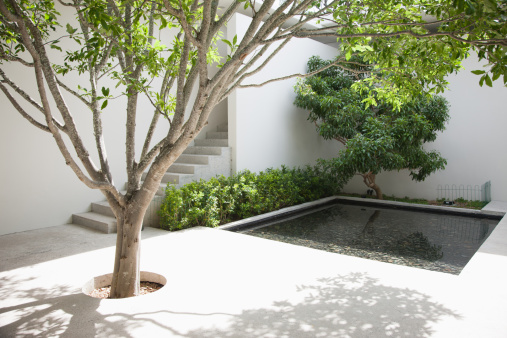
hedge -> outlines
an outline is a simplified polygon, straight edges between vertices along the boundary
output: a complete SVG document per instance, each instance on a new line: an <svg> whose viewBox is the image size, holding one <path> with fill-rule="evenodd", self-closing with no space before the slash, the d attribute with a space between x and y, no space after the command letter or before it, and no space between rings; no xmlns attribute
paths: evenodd
<svg viewBox="0 0 507 338"><path fill-rule="evenodd" d="M209 180L189 183L178 189L171 185L167 185L165 198L159 211L161 218L161 228L172 231L198 226L215 227L232 221L249 217L333 195L339 191L345 182L330 173L319 165L311 167L289 169L283 165L280 169L268 169L257 174L246 170L229 177L220 176Z"/></svg>

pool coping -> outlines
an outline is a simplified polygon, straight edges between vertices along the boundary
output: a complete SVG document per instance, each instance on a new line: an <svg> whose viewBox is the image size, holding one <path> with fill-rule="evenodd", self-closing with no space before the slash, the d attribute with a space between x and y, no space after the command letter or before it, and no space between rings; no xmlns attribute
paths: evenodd
<svg viewBox="0 0 507 338"><path fill-rule="evenodd" d="M339 202L350 204L354 204L385 207L390 208L420 211L425 212L448 214L461 216L485 218L501 219L505 216L506 212L448 207L444 206L440 206L417 204L402 202L361 198L344 196L333 196L285 208L232 222L219 226L218 229L232 231L239 231L264 222L277 220L306 210Z"/></svg>

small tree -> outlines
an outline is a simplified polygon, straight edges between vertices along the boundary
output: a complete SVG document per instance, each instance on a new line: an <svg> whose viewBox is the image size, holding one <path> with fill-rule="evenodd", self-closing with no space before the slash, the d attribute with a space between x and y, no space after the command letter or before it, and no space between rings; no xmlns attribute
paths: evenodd
<svg viewBox="0 0 507 338"><path fill-rule="evenodd" d="M481 0L345 1L288 0L283 2L272 0L203 1L181 0L57 0L58 5L74 10L74 20L66 25L52 0L0 0L0 89L11 104L29 123L52 136L67 165L87 187L102 190L117 219L117 242L111 294L115 299L139 294L140 245L142 220L165 172L204 127L213 108L236 89L264 85L244 82L260 71L294 38L334 37L341 42L341 61L347 61L353 52L362 52L363 61L375 64L376 70L369 80L386 71L395 74L388 79L382 76L384 87L379 87L376 96L398 105L414 93L430 90L441 90L446 86L445 75L457 70L470 49L477 50L480 58L488 60L490 67L483 71L481 80L487 84L501 75L506 82L506 13L505 0L497 4ZM101 112L116 93L112 81L117 83L117 91L126 98L124 107L115 104L115 109L125 115L125 166L128 179L126 193L121 193L114 184L104 140ZM91 113L96 161L85 144L74 119L77 110L64 99L72 95ZM152 122L143 140L135 136L139 97L147 94L153 105ZM251 21L242 38L222 39L222 30L236 12L251 16ZM8 62L31 68L39 97L30 96L25 86L5 66ZM83 91L64 76L77 72L88 82ZM162 139L154 139L154 130L161 121L170 129ZM228 55L217 56L216 45L221 40L229 47ZM210 73L208 66L215 62L220 69ZM422 14L433 15L431 26ZM136 143L142 143L142 150L136 154ZM293 74L267 82L303 75ZM382 91L388 84L391 91Z"/></svg>
<svg viewBox="0 0 507 338"><path fill-rule="evenodd" d="M421 181L436 170L444 169L446 162L437 151L426 151L423 147L423 143L436 140L437 132L444 130L444 125L448 118L448 103L443 97L418 95L410 102L403 105L398 111L390 104L380 101L376 107L367 106L367 93L362 94L351 89L355 82L361 80L370 69L363 65L345 70L339 67L328 68L318 74L299 82L295 88L297 93L295 105L309 111L309 120L315 124L320 135L326 139L333 139L345 146L337 158L325 161L337 174L346 177L351 177L355 174L361 176L367 187L374 190L378 199L382 199L382 192L375 180L377 174L383 171L409 169L413 180ZM315 72L333 63L314 56L308 61L308 72Z"/></svg>

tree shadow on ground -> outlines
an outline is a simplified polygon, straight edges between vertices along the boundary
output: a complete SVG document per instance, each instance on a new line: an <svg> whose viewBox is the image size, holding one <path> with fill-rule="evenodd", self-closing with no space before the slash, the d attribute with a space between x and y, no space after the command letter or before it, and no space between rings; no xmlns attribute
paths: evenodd
<svg viewBox="0 0 507 338"><path fill-rule="evenodd" d="M322 279L312 285L302 285L297 289L303 296L302 301L297 302L285 301L276 302L269 308L247 310L233 317L227 329L206 329L190 332L187 337L333 337L427 337L433 335L432 325L446 317L461 319L460 315L433 300L427 295L414 290L381 285L377 280L363 273L354 273L349 275Z"/></svg>
<svg viewBox="0 0 507 338"><path fill-rule="evenodd" d="M3 306L0 300L0 337L73 337L131 337L131 331L147 325L160 327L168 333L173 331L170 327L149 318L150 313L144 313L128 314L124 313L102 314L98 311L101 302L110 300L105 300L89 297L75 288L64 286L55 287L49 290L43 288L17 289L13 286L14 282L5 277L0 277L0 285L4 297L9 291L12 305ZM31 280L20 281L25 284Z"/></svg>
<svg viewBox="0 0 507 338"><path fill-rule="evenodd" d="M190 311L180 312L169 304L167 309L150 312L125 313L121 311L103 315L98 309L102 300L89 297L72 288L63 286L50 291L43 289L16 290L15 300L0 309L0 337L21 337L32 336L55 337L131 337L133 332L147 334L155 328L165 336L192 337L239 337L244 338L257 337L429 337L434 333L432 325L444 319L459 320L462 316L419 291L383 285L365 273L353 273L348 275L320 279L308 285L300 285L297 289L297 297L290 300L277 301L267 307L245 310L239 314L224 313L219 311L215 313L201 313ZM211 328L201 321L202 317L220 315L221 319ZM171 323L177 323L184 318L189 324L188 331L179 325L172 327ZM15 289L6 278L0 281L0 286ZM262 292L262 290L253 290L250 292Z"/></svg>

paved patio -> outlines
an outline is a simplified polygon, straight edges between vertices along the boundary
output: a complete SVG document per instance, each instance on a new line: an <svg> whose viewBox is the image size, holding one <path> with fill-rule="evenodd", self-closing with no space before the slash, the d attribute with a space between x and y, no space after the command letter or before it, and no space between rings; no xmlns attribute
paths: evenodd
<svg viewBox="0 0 507 338"><path fill-rule="evenodd" d="M351 257L275 242L218 229L196 228L173 233L147 227L143 232L142 269L159 273L167 277L167 284L162 290L146 296L120 300L97 300L80 293L82 285L94 276L110 273L113 265L115 234L107 235L73 225L65 225L8 235L0 236L0 337L304 337L507 337L507 217L505 217L459 276L445 274ZM507 204L494 204L495 211L507 210Z"/></svg>

